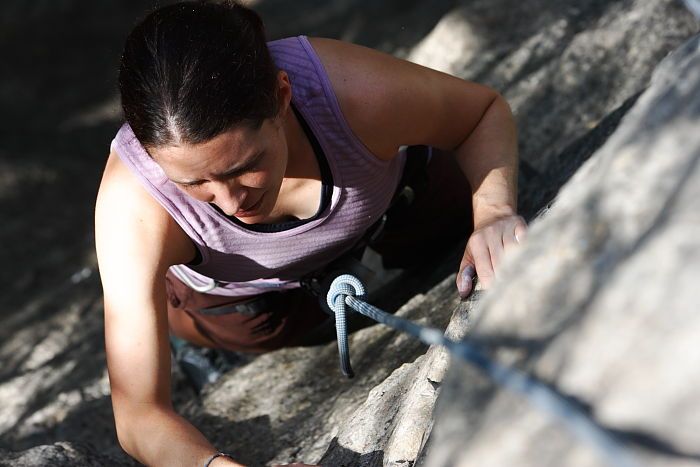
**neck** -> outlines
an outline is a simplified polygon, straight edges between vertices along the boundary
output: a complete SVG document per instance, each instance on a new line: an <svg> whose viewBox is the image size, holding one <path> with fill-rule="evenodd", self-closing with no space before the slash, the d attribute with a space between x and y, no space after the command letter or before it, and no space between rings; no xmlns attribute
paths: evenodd
<svg viewBox="0 0 700 467"><path fill-rule="evenodd" d="M313 216L318 208L320 201L320 195L321 177L318 163L311 144L294 112L290 107L285 118L284 127L288 150L288 160L284 178L278 199L276 211L280 217L292 216L301 219Z"/></svg>
<svg viewBox="0 0 700 467"><path fill-rule="evenodd" d="M313 148L305 133L301 124L297 118L291 107L287 114L284 124L284 130L286 135L288 148L288 163L284 179L315 180L320 181L320 174L317 169L317 163Z"/></svg>

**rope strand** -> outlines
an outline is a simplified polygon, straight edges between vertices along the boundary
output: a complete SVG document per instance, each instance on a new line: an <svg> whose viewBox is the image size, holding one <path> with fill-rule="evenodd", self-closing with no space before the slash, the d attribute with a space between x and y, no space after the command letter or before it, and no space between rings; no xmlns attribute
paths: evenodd
<svg viewBox="0 0 700 467"><path fill-rule="evenodd" d="M523 396L536 408L546 412L561 422L579 439L596 449L609 465L617 467L634 467L639 465L629 452L619 440L559 393L544 383L512 367L501 364L492 359L476 345L467 341L457 342L445 337L443 332L436 328L422 326L405 319L392 315L361 300L365 293L365 288L359 279L349 274L345 274L335 278L331 284L327 296L327 304L335 312L341 371L350 378L355 376L350 363L346 324L346 306L376 321L399 331L407 333L430 345L444 345L450 353L460 357L477 368L497 384Z"/></svg>

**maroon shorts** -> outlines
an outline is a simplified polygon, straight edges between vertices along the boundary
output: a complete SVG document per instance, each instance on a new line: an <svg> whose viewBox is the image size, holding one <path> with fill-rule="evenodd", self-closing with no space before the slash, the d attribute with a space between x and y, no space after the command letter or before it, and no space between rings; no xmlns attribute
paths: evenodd
<svg viewBox="0 0 700 467"><path fill-rule="evenodd" d="M370 246L382 256L386 268L407 267L439 254L461 240L466 240L472 229L471 191L455 160L451 155L435 152L428 165L408 163L402 183L410 186L387 213L387 221L381 234ZM166 287L170 307L191 317L199 331L220 347L228 350L257 353L303 344L306 336L331 317L321 309L317 298L300 289L281 292L270 292L257 297L235 298L195 292L169 272L166 277ZM409 152L408 161L426 160L414 156Z"/></svg>
<svg viewBox="0 0 700 467"><path fill-rule="evenodd" d="M316 298L299 289L282 292L270 292L256 297L228 297L197 292L186 285L169 271L166 275L166 287L168 300L172 311L185 313L193 319L195 327L219 347L228 350L253 353L260 353L288 346L302 345L305 334L324 322L329 316L319 306Z"/></svg>

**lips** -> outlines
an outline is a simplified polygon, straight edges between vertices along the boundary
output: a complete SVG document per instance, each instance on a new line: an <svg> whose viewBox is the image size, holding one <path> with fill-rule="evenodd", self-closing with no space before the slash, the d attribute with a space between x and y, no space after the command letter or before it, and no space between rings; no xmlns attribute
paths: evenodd
<svg viewBox="0 0 700 467"><path fill-rule="evenodd" d="M255 203L251 206L244 209L239 209L234 215L237 217L249 217L255 214L257 209L259 208L262 203L264 197L264 193L256 203Z"/></svg>

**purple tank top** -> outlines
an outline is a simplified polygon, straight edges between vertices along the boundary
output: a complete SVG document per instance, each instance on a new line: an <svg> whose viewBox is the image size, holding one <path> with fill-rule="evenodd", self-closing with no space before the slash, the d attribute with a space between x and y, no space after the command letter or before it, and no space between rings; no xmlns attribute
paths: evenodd
<svg viewBox="0 0 700 467"><path fill-rule="evenodd" d="M301 277L320 268L349 250L387 209L400 179L405 160L403 151L390 161L383 161L373 155L353 133L342 114L330 82L321 62L305 35L269 42L268 46L278 68L288 73L292 87L292 101L318 140L327 158L333 181L330 205L314 219L293 228L277 232L256 232L234 223L208 203L195 200L176 187L149 156L126 122L113 140L111 147L151 194L168 212L195 244L201 254L201 262L196 265L175 265L170 269L192 287L216 295L243 296L260 294L275 289L297 288Z"/></svg>

